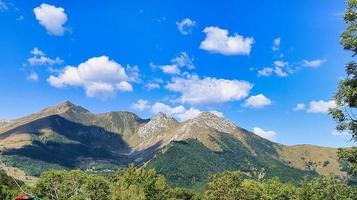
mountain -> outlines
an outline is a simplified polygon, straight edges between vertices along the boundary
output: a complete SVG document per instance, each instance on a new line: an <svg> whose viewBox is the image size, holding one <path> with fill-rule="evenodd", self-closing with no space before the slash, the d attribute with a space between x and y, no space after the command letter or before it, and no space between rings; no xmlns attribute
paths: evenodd
<svg viewBox="0 0 357 200"><path fill-rule="evenodd" d="M119 166L124 167L131 163L141 166L155 169L166 177L169 183L176 186L194 188L199 191L206 185L208 174L228 170L240 170L248 177L259 179L269 178L275 176L284 181L296 182L307 176L327 175L331 174L345 176L345 172L341 171L339 162L336 155L337 149L306 145L287 146L269 141L254 134L236 125L232 122L208 112L202 113L195 118L181 122L166 114L160 112L151 119L143 119L131 112L114 112L95 114L84 108L67 101L58 105L49 107L31 115L1 124L0 129L0 145L1 157L7 165L20 170L31 176L37 176L43 171L54 168L78 168L91 171L110 171Z"/></svg>

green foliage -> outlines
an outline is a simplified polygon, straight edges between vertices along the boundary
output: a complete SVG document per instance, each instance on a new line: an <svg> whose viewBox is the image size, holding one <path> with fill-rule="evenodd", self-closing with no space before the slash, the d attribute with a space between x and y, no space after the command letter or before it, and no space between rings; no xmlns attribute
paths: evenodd
<svg viewBox="0 0 357 200"><path fill-rule="evenodd" d="M238 172L223 172L223 173L212 175L210 175L210 180L211 180L208 184L207 188L208 188L204 195L204 199L211 200L225 200L238 199L239 195L237 191L240 187L242 185L242 181L243 181L240 173Z"/></svg>
<svg viewBox="0 0 357 200"><path fill-rule="evenodd" d="M341 179L330 177L331 178L323 177L315 178L311 180L306 179L302 181L299 187L289 184L282 183L279 179L275 178L265 181L259 181L247 179L243 179L239 172L225 172L211 176L211 180L208 184L208 188L204 195L203 199L208 200L219 200L217 199L228 200L343 200L353 200L357 199L357 189L349 186Z"/></svg>
<svg viewBox="0 0 357 200"><path fill-rule="evenodd" d="M343 160L346 161L349 166L348 165L348 169L351 175L352 174L357 174L357 147L353 147L349 149L339 149L338 153L338 157Z"/></svg>
<svg viewBox="0 0 357 200"><path fill-rule="evenodd" d="M304 200L302 199L317 200L338 200L342 199L347 200L353 200L357 199L357 189L350 187L342 180L338 178L334 177L326 178L328 177L320 177L312 180L305 180L301 183L301 187L299 189L299 199Z"/></svg>
<svg viewBox="0 0 357 200"><path fill-rule="evenodd" d="M242 144L233 138L222 138L222 144L223 150L219 152L212 151L196 140L189 140L185 142L175 142L164 151L158 155L148 163L146 167L156 169L158 173L163 175L168 179L168 184L179 187L191 188L202 193L208 181L208 174L217 173L225 171L233 171L238 170L250 175L251 177L259 179L263 177L266 178L278 177L285 182L293 182L297 183L305 176L317 176L317 173L313 171L305 171L290 167L285 163L277 159L278 155L272 149L272 144L265 143L265 140L253 139L247 141L255 148L256 155L254 155Z"/></svg>
<svg viewBox="0 0 357 200"><path fill-rule="evenodd" d="M335 100L338 108L331 109L330 113L337 123L337 130L342 131L348 131L352 136L353 140L357 141L357 74L357 64L354 60L346 64L345 69L347 74L346 78L340 81L339 85L338 90L335 96ZM341 43L345 50L352 51L353 57L357 55L357 0L348 0L347 10L346 11L344 17L345 22L347 26L346 30L342 33L341 38ZM356 149L346 149L344 150L340 150L339 154L341 158L349 162L351 168L350 172L353 174L357 174L357 158L356 160L357 153Z"/></svg>
<svg viewBox="0 0 357 200"><path fill-rule="evenodd" d="M42 199L61 200L65 199L72 200L82 200L86 199L99 200L104 200L109 199L110 190L109 189L109 182L105 179L103 177L89 174L85 174L85 173L79 170L68 171L60 170L53 170L45 172L43 175L42 174L36 183L33 188L33 193Z"/></svg>
<svg viewBox="0 0 357 200"><path fill-rule="evenodd" d="M17 195L20 191L13 179L11 177L7 176L5 172L4 171L0 171L0 199L11 199ZM23 185L23 184L20 180L19 182L18 180L19 184Z"/></svg>
<svg viewBox="0 0 357 200"><path fill-rule="evenodd" d="M155 171L151 169L152 170L137 169L131 165L126 171L120 171L114 176L112 181L113 183L111 187L112 197L113 200L139 199L163 199L164 192L168 189L168 185L167 185L164 177L157 175Z"/></svg>
<svg viewBox="0 0 357 200"><path fill-rule="evenodd" d="M43 173L34 186L29 188L34 195L44 200L152 200L196 200L200 199L209 200L343 200L357 200L357 188L348 186L345 181L334 177L321 177L303 180L298 186L288 183L283 183L277 178L262 181L250 179L245 179L245 177L240 171L227 171L217 174L210 174L207 188L202 197L187 189L170 187L166 182L164 177L157 174L153 169L136 168L130 165L127 170L118 170L111 178L107 178L100 176L87 173L77 170L68 171L62 170L53 170ZM10 199L20 193L11 178L0 172L0 199Z"/></svg>

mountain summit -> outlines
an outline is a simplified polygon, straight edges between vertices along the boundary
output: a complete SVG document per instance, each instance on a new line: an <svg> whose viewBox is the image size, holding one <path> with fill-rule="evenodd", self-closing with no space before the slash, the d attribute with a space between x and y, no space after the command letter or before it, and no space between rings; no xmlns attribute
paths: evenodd
<svg viewBox="0 0 357 200"><path fill-rule="evenodd" d="M67 101L55 106L51 106L31 115L8 122L0 127L0 148L2 152L0 156L9 165L25 171L27 175L38 176L43 171L54 168L79 168L87 170L95 169L105 171L112 170L119 166L124 167L131 163L153 168L165 176L172 185L202 188L207 181L207 174L229 170L240 170L247 176L259 179L278 176L281 180L295 182L306 176L326 175L330 174L345 175L346 173L340 170L340 164L337 159L336 149L304 145L290 146L274 143L258 136L236 125L231 121L209 112L201 113L195 118L180 122L168 114L159 113L150 119L143 119L131 112L112 112L95 114L82 107Z"/></svg>

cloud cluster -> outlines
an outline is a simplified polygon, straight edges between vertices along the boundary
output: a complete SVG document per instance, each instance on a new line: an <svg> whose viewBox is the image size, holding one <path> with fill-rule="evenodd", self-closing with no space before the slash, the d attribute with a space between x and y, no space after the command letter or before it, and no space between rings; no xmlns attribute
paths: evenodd
<svg viewBox="0 0 357 200"><path fill-rule="evenodd" d="M277 138L277 133L273 131L266 131L258 127L254 127L253 129L253 133L261 137L269 140L272 141L276 142Z"/></svg>
<svg viewBox="0 0 357 200"><path fill-rule="evenodd" d="M161 69L163 73L167 74L176 75L181 74L181 72L180 68L185 67L188 69L194 69L195 65L194 67L193 61L194 59L189 56L186 52L181 52L178 56L170 60L171 64L165 65L155 65L152 63L149 64L154 68L158 68Z"/></svg>
<svg viewBox="0 0 357 200"><path fill-rule="evenodd" d="M32 57L28 58L27 60L27 64L31 66L40 66L44 65L49 66L57 64L62 64L63 62L63 60L58 57L54 58L54 59L47 57L45 53L39 49L37 48L33 48L35 49L31 50Z"/></svg>
<svg viewBox="0 0 357 200"><path fill-rule="evenodd" d="M113 60L111 60L106 56L102 56L98 57L94 57L89 59L85 62L78 65L78 67L68 66L63 69L57 76L51 75L47 80L52 86L57 88L61 88L69 86L83 87L85 91L87 96L92 97L96 97L105 98L109 96L113 95L116 90L122 91L129 92L133 90L132 86L129 82L133 78L128 76L125 69L118 63Z"/></svg>
<svg viewBox="0 0 357 200"><path fill-rule="evenodd" d="M192 108L186 109L183 105L173 106L168 105L161 102L157 102L152 105L149 105L149 101L140 99L132 105L132 108L140 111L149 110L153 113L156 114L160 112L168 114L173 116L177 118L181 121L183 121L197 117L202 111L198 109ZM220 117L223 117L223 113L220 112L215 110L210 110L212 111L208 111Z"/></svg>
<svg viewBox="0 0 357 200"><path fill-rule="evenodd" d="M67 16L64 9L60 7L55 7L55 6L44 3L39 6L33 9L36 18L42 26L46 29L49 34L57 36L61 36L64 34L65 30L64 24L65 24L67 20Z"/></svg>
<svg viewBox="0 0 357 200"><path fill-rule="evenodd" d="M277 76L282 77L286 77L288 76L288 72L292 72L291 71L289 68L289 63L281 60L276 60L278 61L274 61L273 66L274 67L266 67L260 70L258 70L258 74L257 75L258 77L265 76L267 77L272 75L274 72Z"/></svg>
<svg viewBox="0 0 357 200"><path fill-rule="evenodd" d="M196 22L188 18L186 18L180 21L181 22L176 22L177 27L180 32L182 35L186 35L191 34L191 33L193 29L196 25Z"/></svg>
<svg viewBox="0 0 357 200"><path fill-rule="evenodd" d="M293 110L296 111L306 110L309 113L328 113L329 109L338 107L337 106L336 103L334 100L326 101L321 100L317 101L314 100L310 102L308 107L306 109L306 107L304 103L301 103L297 104Z"/></svg>
<svg viewBox="0 0 357 200"><path fill-rule="evenodd" d="M262 108L266 106L271 105L271 100L266 97L262 94L257 94L259 95L251 96L245 100L245 104L244 105L245 107L258 108Z"/></svg>
<svg viewBox="0 0 357 200"><path fill-rule="evenodd" d="M201 42L200 47L202 49L210 52L223 54L224 55L249 55L251 51L253 43L254 43L254 39L249 37L245 38L242 36L235 33L232 37L227 34L229 34L228 30L219 28L220 27L214 27L210 26L212 27L207 27L202 31L206 34L206 38Z"/></svg>
<svg viewBox="0 0 357 200"><path fill-rule="evenodd" d="M180 93L181 97L177 100L182 103L201 104L218 103L222 103L226 102L239 100L246 97L249 93L253 85L246 81L234 80L220 79L208 77L201 79L196 75L191 75L184 78L179 77L173 78L171 82L166 85L165 88L171 91Z"/></svg>

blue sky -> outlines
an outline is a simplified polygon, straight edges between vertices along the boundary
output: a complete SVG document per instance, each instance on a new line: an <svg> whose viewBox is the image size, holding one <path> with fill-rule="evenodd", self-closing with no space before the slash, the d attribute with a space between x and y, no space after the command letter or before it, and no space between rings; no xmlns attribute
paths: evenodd
<svg viewBox="0 0 357 200"><path fill-rule="evenodd" d="M0 90L2 94L0 101L0 119L14 119L37 111L47 106L68 100L87 108L96 113L121 110L132 111L143 117L149 117L160 111L169 113L181 120L189 119L204 111L210 111L228 118L240 126L267 138L285 144L313 144L336 147L353 145L348 136L334 133L334 123L325 111L334 105L332 98L339 80L344 74L343 66L351 57L339 44L339 36L345 27L342 16L345 5L340 0L290 1L279 0L213 1L169 1L90 1L30 1L0 0L0 22L2 26L0 33Z"/></svg>

